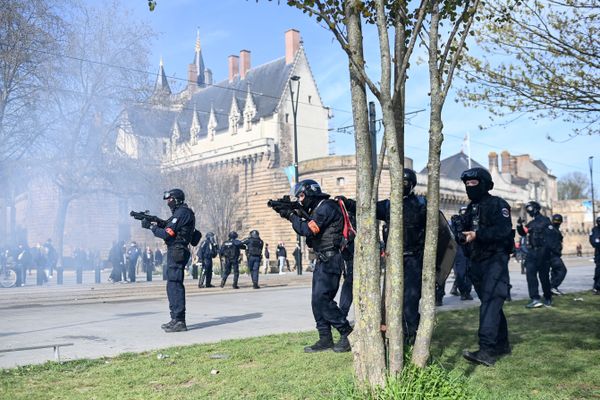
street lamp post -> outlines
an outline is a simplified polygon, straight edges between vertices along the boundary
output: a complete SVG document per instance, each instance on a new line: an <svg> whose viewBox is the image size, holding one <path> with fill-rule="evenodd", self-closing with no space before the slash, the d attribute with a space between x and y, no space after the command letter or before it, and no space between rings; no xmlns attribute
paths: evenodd
<svg viewBox="0 0 600 400"><path fill-rule="evenodd" d="M592 225L594 225L596 216L595 215L595 199L594 195L593 176L593 156L589 156L588 163L589 161L590 175L591 188L592 208Z"/></svg>
<svg viewBox="0 0 600 400"><path fill-rule="evenodd" d="M297 184L299 175L298 170L298 161L297 126L297 116L299 93L300 77L296 75L293 75L288 82L289 84L290 96L292 105L293 123L294 145L294 184ZM297 247L298 251L297 264L297 274L302 276L302 259L301 240L301 236L297 233ZM294 90L292 82L296 82L296 90L294 93Z"/></svg>

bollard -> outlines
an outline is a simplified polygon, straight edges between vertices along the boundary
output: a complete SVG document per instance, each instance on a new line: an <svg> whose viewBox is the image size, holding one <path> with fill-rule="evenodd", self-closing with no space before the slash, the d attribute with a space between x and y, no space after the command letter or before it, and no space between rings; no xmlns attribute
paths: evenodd
<svg viewBox="0 0 600 400"><path fill-rule="evenodd" d="M57 267L56 271L57 277L57 285L62 285L63 283L63 271L64 273L63 267Z"/></svg>
<svg viewBox="0 0 600 400"><path fill-rule="evenodd" d="M149 265L146 269L147 281L150 282L152 281L153 267Z"/></svg>
<svg viewBox="0 0 600 400"><path fill-rule="evenodd" d="M78 284L82 284L82 278L83 270L81 266L77 266L76 269L76 283Z"/></svg>
<svg viewBox="0 0 600 400"><path fill-rule="evenodd" d="M98 264L95 268L95 283L97 284L101 283L101 269L99 265Z"/></svg>

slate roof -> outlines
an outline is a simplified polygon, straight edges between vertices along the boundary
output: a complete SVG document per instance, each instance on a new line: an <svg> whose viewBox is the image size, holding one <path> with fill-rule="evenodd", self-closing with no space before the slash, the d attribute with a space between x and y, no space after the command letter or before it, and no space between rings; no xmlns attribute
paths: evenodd
<svg viewBox="0 0 600 400"><path fill-rule="evenodd" d="M461 151L454 155L441 160L440 167L440 176L451 179L459 180L461 175L463 171L469 169L468 158L466 154ZM486 168L471 158L471 168L479 167L482 168ZM427 167L426 167L420 171L421 174L425 174L429 171Z"/></svg>
<svg viewBox="0 0 600 400"><path fill-rule="evenodd" d="M159 138L166 138L170 137L173 125L176 119L181 131L181 140L188 138L193 116L194 108L198 115L201 127L198 137L206 137L208 132L207 127L210 116L211 107L214 108L215 115L217 122L217 134L226 133L229 126L229 113L234 95L240 112L239 126L243 124L243 113L249 88L257 111L253 121L273 114L278 106L281 96L286 88L293 64L286 64L284 56L271 62L250 69L243 80L237 77L231 82L227 80L201 88L184 105L182 111L178 112L156 109L149 105L139 105L130 109L128 113L134 134Z"/></svg>
<svg viewBox="0 0 600 400"><path fill-rule="evenodd" d="M542 160L534 160L533 163L536 166L545 173L548 174L549 174L549 170Z"/></svg>
<svg viewBox="0 0 600 400"><path fill-rule="evenodd" d="M161 60L160 68L159 66L159 71L155 85L154 92L158 94L170 95L172 93L169 85Z"/></svg>

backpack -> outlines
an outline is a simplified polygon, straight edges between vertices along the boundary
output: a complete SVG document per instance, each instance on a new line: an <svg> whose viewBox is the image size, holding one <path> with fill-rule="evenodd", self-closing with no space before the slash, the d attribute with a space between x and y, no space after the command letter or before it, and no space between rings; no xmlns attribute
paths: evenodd
<svg viewBox="0 0 600 400"><path fill-rule="evenodd" d="M348 248L354 240L356 236L356 231L353 225L352 221L344 203L342 199L338 199L337 202L341 210L342 216L343 214L344 225L342 233L343 237L340 245L340 249L342 252Z"/></svg>

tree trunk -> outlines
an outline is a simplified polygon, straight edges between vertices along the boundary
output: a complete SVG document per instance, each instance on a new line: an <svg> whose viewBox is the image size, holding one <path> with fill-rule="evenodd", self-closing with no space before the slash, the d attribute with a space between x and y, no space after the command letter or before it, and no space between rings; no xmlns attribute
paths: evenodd
<svg viewBox="0 0 600 400"><path fill-rule="evenodd" d="M437 2L432 5L431 18L431 26L429 34L429 67L431 100L429 150L428 162L427 209L427 221L422 279L422 293L420 305L420 311L421 317L412 357L412 362L421 368L425 367L430 355L430 347L435 319L435 283L437 244L439 221L439 183L441 146L443 139L442 132L443 126L441 116L443 100L441 76L438 66L438 26L440 18L439 11L439 6Z"/></svg>
<svg viewBox="0 0 600 400"><path fill-rule="evenodd" d="M381 319L381 303L379 257L375 212L375 204L373 200L373 185L372 166L374 162L371 153L371 144L368 126L368 118L366 88L355 67L349 63L353 116L355 131L357 185L357 234L354 257L354 281L353 292L356 324L350 338L354 360L355 373L358 381L373 388L384 384L386 373L384 344L380 329ZM361 1L353 0L345 5L347 33L350 49L363 66L364 64L360 15L357 8Z"/></svg>

